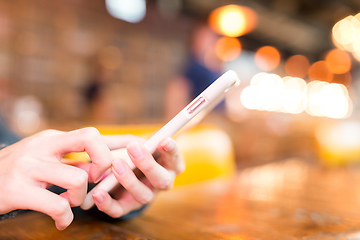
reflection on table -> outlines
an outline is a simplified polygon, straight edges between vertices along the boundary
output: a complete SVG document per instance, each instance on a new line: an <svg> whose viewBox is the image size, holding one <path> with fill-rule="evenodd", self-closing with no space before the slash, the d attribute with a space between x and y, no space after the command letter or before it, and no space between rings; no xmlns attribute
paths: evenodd
<svg viewBox="0 0 360 240"><path fill-rule="evenodd" d="M153 204L139 217L129 221L108 223L83 215L76 216L74 222L69 228L61 232L56 230L51 219L44 215L37 213L29 213L0 222L0 238L15 239L69 239L87 239L91 238L102 239L214 239L280 239L284 240L291 239L313 240L322 239L360 239L360 189L358 185L360 178L360 169L325 169L307 163L298 159L288 159L288 160L245 169L231 176L183 186L179 186L168 192L161 193Z"/></svg>

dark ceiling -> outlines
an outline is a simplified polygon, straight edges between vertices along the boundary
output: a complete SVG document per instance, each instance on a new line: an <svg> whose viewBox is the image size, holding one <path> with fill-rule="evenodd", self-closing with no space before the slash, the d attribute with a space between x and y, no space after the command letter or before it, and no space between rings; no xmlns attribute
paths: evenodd
<svg viewBox="0 0 360 240"><path fill-rule="evenodd" d="M349 15L354 15L360 12L360 0L242 0L182 0L183 11L194 16L205 18L213 8L232 3L247 6L252 8L258 13L258 24L256 29L250 34L240 37L244 48L252 50L267 44L277 46L285 55L300 54L304 54L314 61L322 57L324 52L334 47L331 41L331 30L333 25L341 19Z"/></svg>

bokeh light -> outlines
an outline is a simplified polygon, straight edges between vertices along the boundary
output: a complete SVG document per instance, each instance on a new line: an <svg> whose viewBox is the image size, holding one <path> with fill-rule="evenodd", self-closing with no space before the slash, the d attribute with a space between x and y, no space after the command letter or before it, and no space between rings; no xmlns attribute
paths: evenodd
<svg viewBox="0 0 360 240"><path fill-rule="evenodd" d="M334 44L337 48L351 52L354 57L357 61L360 61L360 12L354 16L350 15L339 21L333 26L332 31L332 40Z"/></svg>
<svg viewBox="0 0 360 240"><path fill-rule="evenodd" d="M351 60L349 55L346 51L338 49L331 49L327 54L325 58L325 60L329 67L331 72L335 74L341 74L345 73L349 71L351 67Z"/></svg>
<svg viewBox="0 0 360 240"><path fill-rule="evenodd" d="M344 85L335 83L329 83L321 81L313 81L308 84L309 91L308 98L308 107L306 110L310 115L317 116L322 116L339 119L347 117L352 110L351 108L352 106L348 91Z"/></svg>
<svg viewBox="0 0 360 240"><path fill-rule="evenodd" d="M256 74L251 78L250 83L251 86L258 86L260 85L260 81L266 76L269 74L264 72L260 72Z"/></svg>
<svg viewBox="0 0 360 240"><path fill-rule="evenodd" d="M15 127L20 134L25 136L34 133L40 129L41 123L41 116L43 111L43 107L40 101L36 97L32 96L23 96L14 102L13 116Z"/></svg>
<svg viewBox="0 0 360 240"><path fill-rule="evenodd" d="M236 59L239 55L241 51L241 45L238 39L229 37L221 37L217 42L215 47L215 51L218 58L222 60L227 62Z"/></svg>
<svg viewBox="0 0 360 240"><path fill-rule="evenodd" d="M283 79L284 85L284 89L282 95L283 95L283 99L281 111L286 112L293 114L298 114L304 111L307 106L307 86L306 82L302 79L301 78L289 77L284 77Z"/></svg>
<svg viewBox="0 0 360 240"><path fill-rule="evenodd" d="M310 63L308 59L304 56L302 55L296 55L292 56L286 61L285 66L285 70L287 75L297 77L303 78L306 76L307 76L309 68L310 68Z"/></svg>
<svg viewBox="0 0 360 240"><path fill-rule="evenodd" d="M305 111L309 114L313 116L334 118L338 119L350 116L352 109L352 103L347 88L342 84L330 83L323 81L313 81L308 84L301 78L288 76L282 78L275 74L262 73L255 74L249 85L243 90L240 96L241 103L245 108L253 110L268 111L278 111L293 114L298 114Z"/></svg>
<svg viewBox="0 0 360 240"><path fill-rule="evenodd" d="M320 109L325 116L332 118L343 118L346 116L349 109L348 99L346 95L344 94L343 89L339 84L332 83L323 87L320 92Z"/></svg>
<svg viewBox="0 0 360 240"><path fill-rule="evenodd" d="M357 21L356 17L354 21L353 20L354 16L349 16L337 22L334 26L332 30L333 40L337 42L342 48L348 50L348 51L352 51L353 47L352 48L352 43L356 40L357 36L356 28L353 24L352 22L356 22Z"/></svg>
<svg viewBox="0 0 360 240"><path fill-rule="evenodd" d="M265 46L258 49L255 54L255 62L256 64L261 70L266 71L270 71L274 69L279 65L280 61L280 54L278 50L274 47L270 46Z"/></svg>
<svg viewBox="0 0 360 240"><path fill-rule="evenodd" d="M319 117L324 116L321 111L320 106L320 92L322 88L328 84L329 83L322 81L318 81L317 80L310 82L308 85L309 92L308 93L308 105L306 109L306 112L311 115L313 116L317 116Z"/></svg>
<svg viewBox="0 0 360 240"><path fill-rule="evenodd" d="M334 74L332 83L339 83L345 85L347 87L349 87L351 84L352 80L352 76L350 72L347 72L343 74Z"/></svg>
<svg viewBox="0 0 360 240"><path fill-rule="evenodd" d="M310 80L320 80L324 81L331 82L333 78L333 74L330 69L329 65L324 61L318 61L314 63L313 63L309 69L308 74Z"/></svg>
<svg viewBox="0 0 360 240"><path fill-rule="evenodd" d="M267 97L267 106L266 104L264 110L272 111L276 111L280 109L283 103L282 92L284 88L284 84L282 80L279 75L273 74L267 74L262 80L261 85L264 89L265 94Z"/></svg>
<svg viewBox="0 0 360 240"><path fill-rule="evenodd" d="M212 11L209 17L209 24L214 30L220 34L230 37L237 37L245 34L251 31L255 28L257 20L257 16L255 12L250 8L242 6L232 4L220 7Z"/></svg>
<svg viewBox="0 0 360 240"><path fill-rule="evenodd" d="M352 50L352 54L356 60L360 61L360 38L358 39L357 39L353 42L352 47L353 47Z"/></svg>

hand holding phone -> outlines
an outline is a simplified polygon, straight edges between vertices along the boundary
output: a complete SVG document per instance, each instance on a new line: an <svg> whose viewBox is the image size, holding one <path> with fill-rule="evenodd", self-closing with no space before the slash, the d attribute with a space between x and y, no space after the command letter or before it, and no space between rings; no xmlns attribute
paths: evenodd
<svg viewBox="0 0 360 240"><path fill-rule="evenodd" d="M147 150L151 153L154 153L160 141L167 137L171 137L187 124L193 125L200 121L198 119L194 119L195 116L201 118L221 101L225 95L231 88L239 83L238 77L234 71L230 70L225 73L216 80L172 119L149 139L144 145ZM118 182L114 175L111 173L88 193L83 204L81 206L82 209L86 210L91 208L94 204L92 193L97 189L101 189L110 192L118 183ZM135 167L127 154L126 149L121 149L112 151L113 158L123 158L132 169ZM198 116L201 111L202 116Z"/></svg>

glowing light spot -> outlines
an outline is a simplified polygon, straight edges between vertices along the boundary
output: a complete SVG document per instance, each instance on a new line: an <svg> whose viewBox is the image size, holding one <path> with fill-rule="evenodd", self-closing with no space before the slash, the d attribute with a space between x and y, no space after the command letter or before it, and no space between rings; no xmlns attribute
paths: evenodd
<svg viewBox="0 0 360 240"><path fill-rule="evenodd" d="M39 129L41 124L42 106L39 100L33 96L25 96L16 100L14 104L13 117L15 123L18 130L21 134L27 135L35 133Z"/></svg>
<svg viewBox="0 0 360 240"><path fill-rule="evenodd" d="M256 74L251 78L250 83L250 85L253 86L259 86L261 79L268 75L268 73L262 72Z"/></svg>
<svg viewBox="0 0 360 240"><path fill-rule="evenodd" d="M352 20L353 16L348 16L335 24L332 30L332 34L334 41L344 49L349 50L347 51L352 51L353 47L352 48L352 43L356 38L356 32L353 25L352 24Z"/></svg>
<svg viewBox="0 0 360 240"><path fill-rule="evenodd" d="M224 61L231 61L237 58L239 55L241 51L241 45L238 39L234 38L226 37L221 37L217 42L215 48L216 56L217 54L218 58Z"/></svg>
<svg viewBox="0 0 360 240"><path fill-rule="evenodd" d="M298 114L304 111L313 116L336 118L342 118L349 117L352 112L352 103L347 88L342 84L323 82L325 81L313 81L308 84L303 79L295 77L289 77L280 78L277 74L258 73L250 80L250 85L243 90L240 96L241 102L245 108L251 109L271 111L279 111L294 114Z"/></svg>
<svg viewBox="0 0 360 240"><path fill-rule="evenodd" d="M282 102L281 95L284 85L282 79L278 75L274 74L260 73L254 76L251 80L249 87L245 88L241 95L241 101L246 108L251 109L274 111L278 110L281 106Z"/></svg>
<svg viewBox="0 0 360 240"><path fill-rule="evenodd" d="M39 115L35 112L31 111L27 110L29 111L24 111L18 114L17 123L18 128L22 133L26 134L30 134L35 132L40 126L40 119Z"/></svg>
<svg viewBox="0 0 360 240"><path fill-rule="evenodd" d="M240 31L241 32L244 31L244 18L241 11L230 11L223 15L223 16L220 22L220 24L224 32L228 34L225 35L234 36L238 36Z"/></svg>
<svg viewBox="0 0 360 240"><path fill-rule="evenodd" d="M255 54L255 62L258 67L262 70L266 71L270 71L274 69L279 65L280 61L280 55L279 51L275 48L271 46L264 46L257 50Z"/></svg>
<svg viewBox="0 0 360 240"><path fill-rule="evenodd" d="M360 38L359 38L355 40L352 45L353 47L353 54L355 58L359 61L360 51Z"/></svg>
<svg viewBox="0 0 360 240"><path fill-rule="evenodd" d="M308 74L308 71L310 67L310 63L308 59L305 56L301 55L294 55L287 60L285 64L285 70L288 75L291 76L303 78Z"/></svg>
<svg viewBox="0 0 360 240"><path fill-rule="evenodd" d="M323 114L324 115L331 118L344 118L347 114L349 109L349 105L347 97L345 96L343 92L343 88L340 87L339 84L332 83L323 87L320 92L320 109Z"/></svg>
<svg viewBox="0 0 360 240"><path fill-rule="evenodd" d="M106 0L105 2L106 4L106 8L110 15L118 19L133 23L139 22L145 17L146 11L146 4L145 0Z"/></svg>
<svg viewBox="0 0 360 240"><path fill-rule="evenodd" d="M282 79L278 75L274 74L270 74L265 77L263 81L267 80L267 81L272 84L268 84L267 91L267 97L270 101L269 102L269 106L271 102L273 104L267 108L266 109L266 110L271 111L276 111L280 109L283 103L283 98L282 94L284 87L284 83Z"/></svg>
<svg viewBox="0 0 360 240"><path fill-rule="evenodd" d="M249 109L258 109L261 105L261 95L259 87L255 86L247 86L242 92L240 98L241 98L241 102L244 106L245 107Z"/></svg>
<svg viewBox="0 0 360 240"><path fill-rule="evenodd" d="M306 110L310 115L317 116L324 116L332 118L343 118L348 117L351 112L351 107L352 107L347 88L341 84L323 82L319 81L314 81L308 84L309 90L308 98L309 102L308 108Z"/></svg>
<svg viewBox="0 0 360 240"><path fill-rule="evenodd" d="M283 79L284 83L283 100L283 105L282 110L289 113L296 114L300 113L305 110L305 109L307 105L307 86L306 82L302 79L300 78L288 77L284 77Z"/></svg>
<svg viewBox="0 0 360 240"><path fill-rule="evenodd" d="M309 93L308 94L308 107L306 108L306 112L311 115L320 117L323 116L323 115L320 109L320 92L322 88L328 84L327 82L319 81L313 81L308 84Z"/></svg>
<svg viewBox="0 0 360 240"><path fill-rule="evenodd" d="M343 44L344 43L350 43L356 39L356 32L352 23L353 17L354 16L349 16L339 22L339 29Z"/></svg>
<svg viewBox="0 0 360 240"><path fill-rule="evenodd" d="M335 74L341 74L345 73L349 71L351 67L351 60L349 55L346 51L338 49L331 49L327 54L325 58L325 60L329 67L331 72Z"/></svg>
<svg viewBox="0 0 360 240"><path fill-rule="evenodd" d="M353 53L354 58L360 61L360 13L356 14L358 15L353 16L349 16L339 21L333 26L332 31L332 40L335 46L340 49L349 51Z"/></svg>
<svg viewBox="0 0 360 240"><path fill-rule="evenodd" d="M220 7L212 11L209 17L209 23L212 28L217 32L226 36L231 37L237 37L245 34L251 31L255 28L257 20L256 13L250 8L242 6L232 4Z"/></svg>
<svg viewBox="0 0 360 240"><path fill-rule="evenodd" d="M318 61L314 63L313 63L309 69L308 73L310 80L321 80L331 82L333 78L333 75L327 62L323 61Z"/></svg>
<svg viewBox="0 0 360 240"><path fill-rule="evenodd" d="M351 72L347 72L343 74L334 74L332 83L337 83L342 84L348 87L349 86L350 86L352 81L352 77L350 73Z"/></svg>

